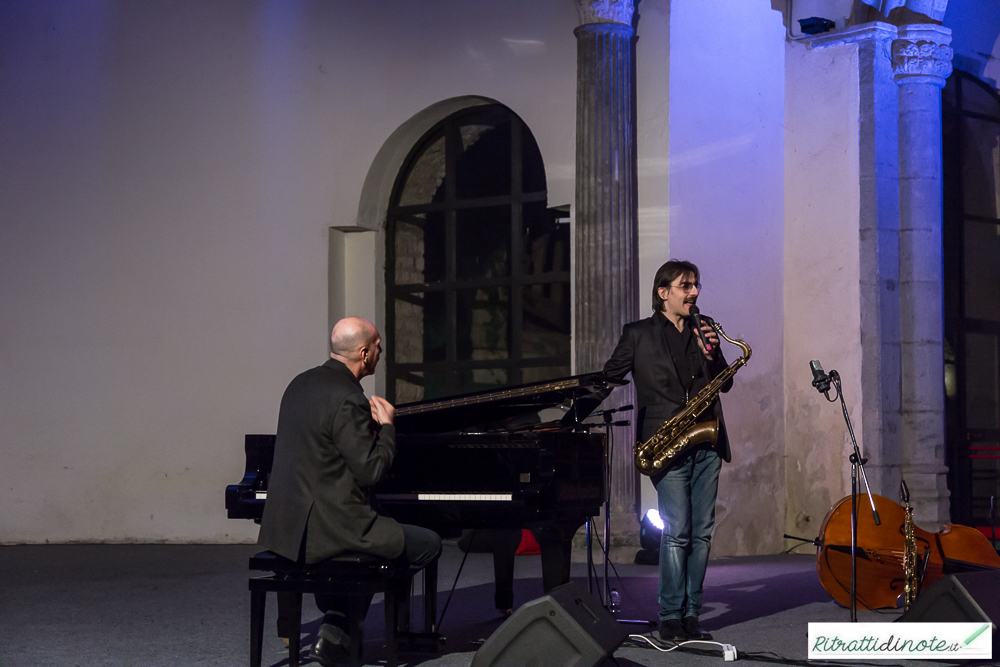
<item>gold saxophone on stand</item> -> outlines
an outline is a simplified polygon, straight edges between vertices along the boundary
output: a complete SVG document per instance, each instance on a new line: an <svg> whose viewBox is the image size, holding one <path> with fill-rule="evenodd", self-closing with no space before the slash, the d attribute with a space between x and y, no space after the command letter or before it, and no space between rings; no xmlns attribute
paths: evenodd
<svg viewBox="0 0 1000 667"><path fill-rule="evenodd" d="M637 442L634 451L634 463L639 472L647 476L668 470L680 456L691 447L705 442L716 443L719 432L718 419L699 423L697 419L717 398L722 386L732 378L740 368L746 364L752 353L751 347L743 340L729 338L717 322L711 322L712 328L728 342L741 348L743 354L714 379L691 400L687 404L681 412L662 424L656 433L647 442Z"/></svg>

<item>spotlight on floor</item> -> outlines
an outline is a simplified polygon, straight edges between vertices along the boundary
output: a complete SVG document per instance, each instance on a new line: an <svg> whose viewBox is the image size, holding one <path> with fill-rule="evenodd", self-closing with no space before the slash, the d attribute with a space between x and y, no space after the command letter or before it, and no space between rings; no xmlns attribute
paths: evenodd
<svg viewBox="0 0 1000 667"><path fill-rule="evenodd" d="M641 548L636 554L634 562L638 564L645 564L654 565L658 564L660 543L663 526L662 520L657 511L651 508L643 517L640 523L640 544Z"/></svg>

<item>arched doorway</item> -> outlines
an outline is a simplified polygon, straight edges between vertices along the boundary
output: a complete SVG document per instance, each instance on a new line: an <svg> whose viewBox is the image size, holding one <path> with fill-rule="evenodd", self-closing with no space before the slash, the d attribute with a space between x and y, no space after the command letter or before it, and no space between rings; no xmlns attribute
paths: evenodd
<svg viewBox="0 0 1000 667"><path fill-rule="evenodd" d="M385 336L387 342L386 393L390 401L402 403L544 380L570 374L570 238L568 225L560 222L561 213L548 209L544 162L530 130L514 112L499 103L458 110L432 127L413 146L395 180L386 215Z"/></svg>

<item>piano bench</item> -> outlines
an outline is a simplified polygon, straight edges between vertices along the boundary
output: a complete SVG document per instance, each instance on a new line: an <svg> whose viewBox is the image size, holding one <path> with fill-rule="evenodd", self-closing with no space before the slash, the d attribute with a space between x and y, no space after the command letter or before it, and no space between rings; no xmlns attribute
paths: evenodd
<svg viewBox="0 0 1000 667"><path fill-rule="evenodd" d="M279 608L279 634L289 639L288 667L299 667L302 594L324 594L349 596L351 600L348 620L351 640L351 659L354 664L361 664L363 641L364 617L362 613L362 602L365 596L381 592L385 594L386 641L388 665L393 667L397 665L396 631L398 619L398 603L404 598L410 582L394 579L395 567L392 561L365 554L349 553L329 559L317 564L304 566L266 550L250 558L250 570L273 572L268 576L249 578L249 589L251 593L250 667L261 667L263 630L267 592L277 592ZM436 580L436 562L432 566Z"/></svg>

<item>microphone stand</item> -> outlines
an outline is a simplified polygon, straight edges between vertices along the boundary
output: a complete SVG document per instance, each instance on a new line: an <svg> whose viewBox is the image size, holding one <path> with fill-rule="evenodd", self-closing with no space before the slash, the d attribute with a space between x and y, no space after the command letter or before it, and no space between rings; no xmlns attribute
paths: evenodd
<svg viewBox="0 0 1000 667"><path fill-rule="evenodd" d="M603 540L604 572L603 582L604 590L602 595L598 584L599 599L610 612L611 602L609 579L610 549L609 539L611 530L610 515L610 498L612 483L612 474L611 457L613 450L612 426L628 426L631 422L627 420L613 421L613 415L618 412L627 412L633 409L632 404L594 413L602 417L602 422L581 425L586 426L604 428L607 445L605 449L604 458L605 485L604 499L604 536ZM591 520L588 516L587 523L588 569L588 585L590 585L593 565L590 537ZM621 619L616 617L616 621L623 624L633 624L648 625L648 621L642 620Z"/></svg>
<svg viewBox="0 0 1000 667"><path fill-rule="evenodd" d="M858 525L858 514L859 510L857 500L859 494L858 481L859 472L864 484L871 506L875 525L880 525L880 518L876 509L864 468L867 458L863 458L858 447L845 401L843 397L840 376L836 369L815 379L812 384L819 391L824 394L829 402L835 402L839 397L843 413L852 442L853 450L849 457L851 464L851 572L850 595L850 622L857 622L857 563L858 549L857 545ZM831 382L836 389L837 397L830 399L828 394Z"/></svg>

